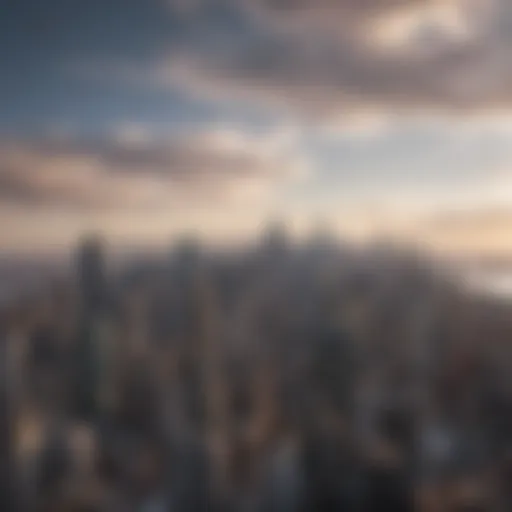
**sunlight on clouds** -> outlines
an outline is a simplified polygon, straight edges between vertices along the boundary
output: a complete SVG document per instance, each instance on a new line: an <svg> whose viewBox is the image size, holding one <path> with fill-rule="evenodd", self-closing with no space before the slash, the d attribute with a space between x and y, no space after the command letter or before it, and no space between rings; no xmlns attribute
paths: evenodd
<svg viewBox="0 0 512 512"><path fill-rule="evenodd" d="M467 8L468 2L464 0L440 0L436 2L409 6L376 19L370 20L368 30L370 41L387 49L392 49L410 52L412 48L418 49L422 46L430 51L436 49L436 43L451 42L464 42L469 40L474 33L475 28L469 15ZM430 38L422 43L422 36L429 33L433 34L435 41Z"/></svg>
<svg viewBox="0 0 512 512"><path fill-rule="evenodd" d="M115 207L121 204L132 207L150 200L154 192L151 176L147 177L132 175L122 178L111 173L101 158L96 155L80 153L46 153L38 148L22 144L15 147L0 149L0 158L3 170L0 174L5 191L11 188L18 201L36 204L50 203L57 206L64 205L69 208L96 207Z"/></svg>
<svg viewBox="0 0 512 512"><path fill-rule="evenodd" d="M352 138L361 139L367 139L376 137L387 133L392 127L396 120L389 112L384 112L380 109L363 108L359 108L354 110L347 109L344 113L334 117L323 123L318 129L319 133L328 139Z"/></svg>
<svg viewBox="0 0 512 512"><path fill-rule="evenodd" d="M17 202L34 211L49 205L64 212L124 212L165 211L171 204L173 209L201 207L226 209L241 204L260 208L275 197L276 191L290 183L302 182L308 178L310 170L306 157L302 153L295 131L286 126L260 134L253 134L228 126L206 126L189 133L160 134L157 138L137 125L122 125L114 130L111 138L95 141L78 137L59 140L19 141L14 144L0 144L0 181L2 188L1 202Z"/></svg>
<svg viewBox="0 0 512 512"><path fill-rule="evenodd" d="M492 256L508 254L512 251L512 241L509 235L512 228L512 209L508 208L502 209L490 207L479 209L453 209L438 213L418 226L417 237L423 244L431 250L457 254L488 255Z"/></svg>

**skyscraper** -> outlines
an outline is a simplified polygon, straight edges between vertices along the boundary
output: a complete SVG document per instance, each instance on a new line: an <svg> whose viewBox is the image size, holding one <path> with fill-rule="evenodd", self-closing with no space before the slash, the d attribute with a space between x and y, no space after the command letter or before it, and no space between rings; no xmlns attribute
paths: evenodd
<svg viewBox="0 0 512 512"><path fill-rule="evenodd" d="M76 257L77 261L78 284L82 301L83 310L86 315L97 313L103 309L105 305L107 296L106 287L104 256L104 250L101 240L95 236L88 236L82 242L80 246Z"/></svg>
<svg viewBox="0 0 512 512"><path fill-rule="evenodd" d="M13 505L13 479L14 475L13 452L13 429L14 425L13 410L14 405L13 401L12 378L10 365L11 361L10 352L10 341L9 336L5 329L1 329L0 332L0 510L12 510Z"/></svg>
<svg viewBox="0 0 512 512"><path fill-rule="evenodd" d="M105 267L103 247L101 240L94 236L89 236L82 241L76 256L77 272L77 282L81 299L81 310L76 351L76 390L76 402L78 415L89 417L95 416L99 411L102 384L104 380L104 374L108 372L108 368L104 359L109 352L107 345L110 341L106 327L108 323L107 301L108 293L105 272Z"/></svg>

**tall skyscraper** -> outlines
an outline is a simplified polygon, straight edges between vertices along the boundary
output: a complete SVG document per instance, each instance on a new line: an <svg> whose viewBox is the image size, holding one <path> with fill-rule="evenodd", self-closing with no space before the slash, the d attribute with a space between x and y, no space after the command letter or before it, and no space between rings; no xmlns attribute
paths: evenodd
<svg viewBox="0 0 512 512"><path fill-rule="evenodd" d="M104 250L101 240L97 237L93 236L89 236L82 241L76 257L77 261L78 284L81 296L84 313L89 314L93 314L102 310L105 306L107 297L104 256Z"/></svg>
<svg viewBox="0 0 512 512"><path fill-rule="evenodd" d="M6 329L0 327L0 510L13 510L14 505L13 501L14 495L14 459L13 446L14 410L15 404L13 399L14 395L12 373L10 366L11 360L10 356L12 351L9 334Z"/></svg>
<svg viewBox="0 0 512 512"><path fill-rule="evenodd" d="M272 259L281 259L288 249L290 244L288 233L285 224L280 222L274 222L268 226L263 235L262 245L265 255Z"/></svg>
<svg viewBox="0 0 512 512"><path fill-rule="evenodd" d="M99 411L104 375L107 370L105 358L108 351L106 345L111 340L107 334L108 314L107 308L108 294L105 271L104 251L101 240L93 235L83 239L76 256L77 274L77 282L81 299L81 309L79 329L76 350L76 403L79 414L90 418L95 416Z"/></svg>

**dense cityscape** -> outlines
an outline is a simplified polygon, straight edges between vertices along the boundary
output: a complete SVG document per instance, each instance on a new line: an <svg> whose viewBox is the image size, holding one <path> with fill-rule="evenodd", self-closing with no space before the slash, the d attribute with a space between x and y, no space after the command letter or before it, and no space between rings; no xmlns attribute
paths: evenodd
<svg viewBox="0 0 512 512"><path fill-rule="evenodd" d="M512 0L0 0L0 512L512 512Z"/></svg>
<svg viewBox="0 0 512 512"><path fill-rule="evenodd" d="M469 293L438 266L417 253L382 244L356 249L320 235L303 244L292 243L278 226L252 246L224 251L205 248L192 238L176 244L167 255L110 272L103 239L92 237L83 240L76 251L74 277L55 281L39 292L2 307L1 510L35 512L298 511L512 511L512 400L510 338L512 323L508 304Z"/></svg>

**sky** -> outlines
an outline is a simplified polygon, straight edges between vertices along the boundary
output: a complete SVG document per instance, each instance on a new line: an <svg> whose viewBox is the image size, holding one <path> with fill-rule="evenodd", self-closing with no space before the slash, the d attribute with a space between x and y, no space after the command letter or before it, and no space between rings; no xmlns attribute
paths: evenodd
<svg viewBox="0 0 512 512"><path fill-rule="evenodd" d="M280 218L300 234L321 223L346 236L363 237L373 233L393 234L451 251L512 253L512 151L512 5L509 0L87 0L6 0L0 18L0 252L41 252L68 249L84 231L99 231L114 244L160 245L183 233L194 232L208 240L241 240L256 233L270 219Z"/></svg>

